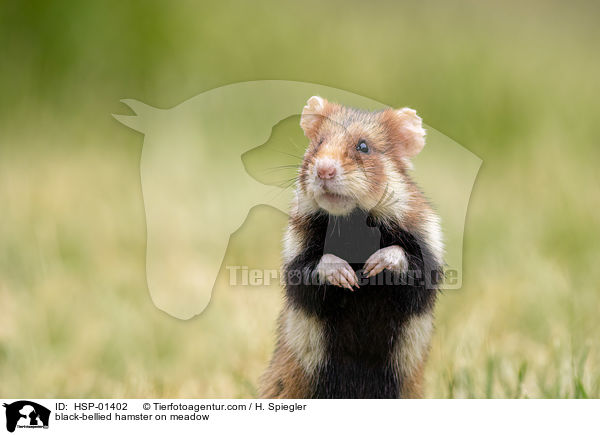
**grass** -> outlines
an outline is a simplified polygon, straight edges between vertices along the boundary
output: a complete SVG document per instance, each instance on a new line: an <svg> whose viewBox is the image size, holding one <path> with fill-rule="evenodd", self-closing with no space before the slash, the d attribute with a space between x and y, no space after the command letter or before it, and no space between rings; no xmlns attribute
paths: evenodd
<svg viewBox="0 0 600 435"><path fill-rule="evenodd" d="M268 1L232 14L229 4L114 4L111 14L123 31L120 41L103 29L109 18L99 4L60 1L45 11L2 5L0 32L7 55L0 67L0 380L0 397L251 397L274 344L274 324L282 298L278 287L230 288L223 270L208 310L190 321L177 320L156 309L149 296L145 274L145 218L138 171L142 138L111 119L109 113L123 112L118 99L132 97L160 107L170 107L206 89L235 81L270 78L310 81L342 88L394 105L416 107L427 123L480 156L484 161L472 195L465 231L463 289L441 294L436 313L436 330L426 374L428 397L553 398L600 398L600 328L597 318L600 302L597 242L600 237L597 214L600 205L597 132L600 61L596 55L596 6L582 1L567 5L552 2L508 3L498 7L468 1L457 4L411 3L344 6L306 2L289 10ZM255 264L257 242L266 261L276 261L283 216L258 207L231 241L227 256L237 263ZM276 230L264 228L264 221L275 222Z"/></svg>

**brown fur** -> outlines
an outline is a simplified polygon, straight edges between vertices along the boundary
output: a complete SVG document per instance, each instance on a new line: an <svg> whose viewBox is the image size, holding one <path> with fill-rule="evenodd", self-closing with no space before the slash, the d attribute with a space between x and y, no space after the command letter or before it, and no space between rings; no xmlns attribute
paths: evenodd
<svg viewBox="0 0 600 435"><path fill-rule="evenodd" d="M314 174L315 162L319 159L330 159L338 162L344 177L342 192L334 192L354 198L356 206L377 214L380 207L383 219L398 220L403 228L411 229L419 233L427 233L433 211L416 184L411 180L408 173L411 165L408 159L419 153L423 147L425 132L421 125L421 120L413 109L389 109L378 112L367 112L342 106L317 97L311 97L304 109L300 124L310 142L301 167L295 207L291 210L288 230L293 236L290 240L299 241L307 239L310 216L305 213L298 213L298 197L304 198L317 209L311 184ZM292 350L293 343L288 343L284 331L286 315L291 308L287 303L279 320L278 342L269 367L261 379L260 398L306 398L311 396L316 374L308 373ZM418 345L423 344L419 349L426 349L430 337L426 337L419 343L410 342L416 348L406 347L413 361L398 359L397 376L401 379L400 396L408 398L423 398L423 383L427 351L419 351ZM387 189L396 189L395 200L400 200L402 204L394 205L379 204L386 199ZM366 141L370 151L362 154L355 148L360 141ZM284 246L284 258L291 259L296 251L295 247Z"/></svg>
<svg viewBox="0 0 600 435"><path fill-rule="evenodd" d="M279 334L280 338L269 366L259 381L259 397L272 399L283 398L307 398L311 395L310 377L306 372L283 339L283 334Z"/></svg>
<svg viewBox="0 0 600 435"><path fill-rule="evenodd" d="M424 375L426 363L427 358L425 357L420 364L415 372L411 376L403 378L402 393L402 398L419 399L424 397Z"/></svg>

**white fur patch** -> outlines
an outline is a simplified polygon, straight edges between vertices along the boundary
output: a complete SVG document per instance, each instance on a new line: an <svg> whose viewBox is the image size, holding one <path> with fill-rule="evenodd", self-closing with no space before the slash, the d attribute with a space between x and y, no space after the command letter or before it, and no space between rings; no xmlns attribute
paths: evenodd
<svg viewBox="0 0 600 435"><path fill-rule="evenodd" d="M283 237L282 260L284 265L292 261L296 256L300 254L302 247L302 239L300 234L292 227L288 225ZM303 195L300 188L297 188L290 207L290 216L295 217L312 214L319 208L314 201Z"/></svg>
<svg viewBox="0 0 600 435"><path fill-rule="evenodd" d="M443 258L444 256L444 247L442 231L441 232L440 218L434 213L430 211L425 218L422 224L422 228L424 233L425 242L431 251L436 260L440 264L444 264Z"/></svg>
<svg viewBox="0 0 600 435"><path fill-rule="evenodd" d="M403 216L407 213L412 199L412 195L402 177L395 169L392 163L389 159L385 158L383 162L387 176L387 183L382 197L377 199L377 205L374 204L373 213L383 218L388 218L393 217L402 222Z"/></svg>
<svg viewBox="0 0 600 435"><path fill-rule="evenodd" d="M425 144L424 138L426 134L425 130L422 126L422 119L417 114L415 110L408 108L395 110L396 115L400 118L403 124L404 133L409 137L409 140L404 144L405 150L409 157L413 157L419 153L423 148Z"/></svg>
<svg viewBox="0 0 600 435"><path fill-rule="evenodd" d="M306 136L309 137L314 133L314 129L316 125L319 121L319 117L322 113L325 108L326 100L321 97L317 96L312 96L307 102L303 109L300 121L300 126L304 131Z"/></svg>
<svg viewBox="0 0 600 435"><path fill-rule="evenodd" d="M318 211L319 207L315 200L307 195L303 193L300 187L298 187L296 192L295 209L293 206L290 215L295 216L307 216L312 214Z"/></svg>
<svg viewBox="0 0 600 435"><path fill-rule="evenodd" d="M396 367L401 377L409 377L413 376L426 357L428 352L433 330L433 313L424 313L426 314L416 315L409 319L405 325L400 336L397 340L393 355Z"/></svg>
<svg viewBox="0 0 600 435"><path fill-rule="evenodd" d="M300 310L289 308L286 313L284 324L284 333L286 342L305 370L309 373L314 373L319 366L324 362L325 356L324 329L322 322L318 318L308 315Z"/></svg>
<svg viewBox="0 0 600 435"><path fill-rule="evenodd" d="M289 263L296 257L300 254L302 245L301 239L295 230L288 225L283 240L282 259L284 265Z"/></svg>

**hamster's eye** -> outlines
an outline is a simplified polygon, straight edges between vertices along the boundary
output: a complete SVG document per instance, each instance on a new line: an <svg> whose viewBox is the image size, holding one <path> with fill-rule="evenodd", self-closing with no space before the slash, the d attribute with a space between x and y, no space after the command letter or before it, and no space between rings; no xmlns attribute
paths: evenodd
<svg viewBox="0 0 600 435"><path fill-rule="evenodd" d="M367 153L369 152L369 148L364 140L360 140L356 147L357 151L361 152L362 153Z"/></svg>

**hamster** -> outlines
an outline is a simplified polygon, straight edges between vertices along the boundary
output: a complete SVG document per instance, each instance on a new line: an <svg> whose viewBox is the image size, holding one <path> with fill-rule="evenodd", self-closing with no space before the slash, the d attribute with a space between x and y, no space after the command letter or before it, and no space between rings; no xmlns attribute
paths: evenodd
<svg viewBox="0 0 600 435"><path fill-rule="evenodd" d="M419 153L425 145L425 131L420 117L410 108L372 112L346 107L313 95L302 111L300 124L309 142L300 170L283 245L282 281L285 287L284 306L278 320L276 347L268 368L260 380L259 393L262 398L418 398L423 396L423 375L433 330L433 311L443 272L443 247L440 220L408 173L412 168L410 159Z"/></svg>

